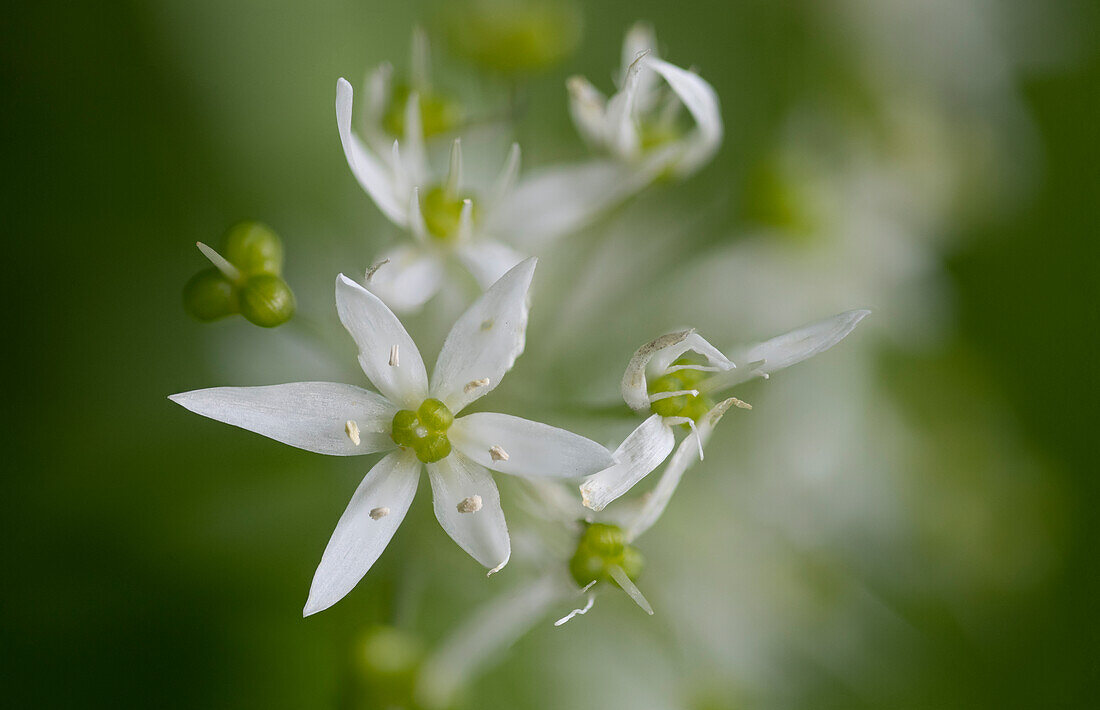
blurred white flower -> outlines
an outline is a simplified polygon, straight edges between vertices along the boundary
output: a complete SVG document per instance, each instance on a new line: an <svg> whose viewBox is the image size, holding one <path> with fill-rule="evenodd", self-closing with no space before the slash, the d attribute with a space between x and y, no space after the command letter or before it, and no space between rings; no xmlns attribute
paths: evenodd
<svg viewBox="0 0 1100 710"><path fill-rule="evenodd" d="M426 153L419 100L414 92L405 104L404 142L394 140L391 151L377 152L352 132L353 89L343 77L337 83L336 111L340 136L346 158L355 178L389 220L412 235L413 242L384 253L366 275L364 285L396 310L407 311L419 308L438 291L446 275L446 261L459 260L485 290L524 257L492 236L487 226L511 189L519 169L520 147L514 143L495 182L472 192L464 181L461 143L457 138L452 145L448 170L444 176L433 175Z"/></svg>
<svg viewBox="0 0 1100 710"><path fill-rule="evenodd" d="M628 365L621 384L622 397L634 411L653 413L626 438L614 453L615 464L587 478L580 487L584 506L599 511L624 494L665 460L675 447L674 425L686 424L694 430L681 444L681 449L690 444L703 457L703 445L710 432L701 432L695 424L705 421L712 427L731 406L751 408L732 396L714 405L708 396L756 377L769 377L771 373L793 365L830 348L848 335L870 311L855 309L803 327L761 343L741 348L735 357L742 363L741 368L692 330L668 334L639 347ZM689 351L701 357L705 364L682 358Z"/></svg>
<svg viewBox="0 0 1100 710"><path fill-rule="evenodd" d="M575 165L550 167L522 180L496 219L503 232L516 232L525 243L536 247L579 228L663 176L683 179L695 173L713 158L723 139L723 126L717 94L711 85L694 72L670 64L656 56L656 39L651 27L639 22L625 36L617 92L608 98L584 77L574 76L567 81L571 115L579 133L592 148L606 156ZM561 209L532 225L524 217L548 198ZM683 109L690 115L692 127L684 127Z"/></svg>
<svg viewBox="0 0 1100 710"><path fill-rule="evenodd" d="M455 419L454 414L496 387L524 349L527 318L526 299L537 260L529 258L511 270L470 306L454 325L441 350L430 385L419 350L395 315L375 296L342 274L335 285L339 318L358 345L360 366L381 395L344 383L309 382L261 387L230 387L206 389L174 395L170 398L193 412L255 432L302 449L332 455L359 455L392 450L363 479L332 535L313 580L304 615L309 615L330 607L349 592L379 557L405 516L415 493L422 463L427 465L437 518L449 535L492 574L503 567L510 557L510 540L495 482L487 469L523 476L581 477L611 464L611 455L603 446L565 430L503 414L476 413Z"/></svg>

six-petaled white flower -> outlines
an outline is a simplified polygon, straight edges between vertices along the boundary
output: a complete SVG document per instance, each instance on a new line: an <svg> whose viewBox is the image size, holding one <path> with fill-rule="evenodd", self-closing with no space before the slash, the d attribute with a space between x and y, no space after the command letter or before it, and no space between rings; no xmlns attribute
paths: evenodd
<svg viewBox="0 0 1100 710"><path fill-rule="evenodd" d="M750 407L732 396L714 404L710 397L732 386L756 377L765 377L826 350L848 335L870 311L854 309L754 345L741 348L733 360L728 358L692 330L667 334L638 348L628 365L621 384L623 399L634 411L652 414L626 438L614 453L614 465L587 478L581 485L582 500L585 506L598 511L625 493L666 459L675 447L674 425L688 425L694 430L681 444L680 458L685 447L693 447L702 459L704 443L717 420L732 406ZM702 362L684 355L694 353ZM702 422L709 423L704 432Z"/></svg>
<svg viewBox="0 0 1100 710"><path fill-rule="evenodd" d="M513 144L494 183L472 190L464 181L462 147L458 138L453 143L446 175L434 175L425 148L420 99L415 91L404 102L403 141L394 140L389 151L381 151L364 140L352 132L353 88L343 77L337 83L336 109L339 133L345 156L355 178L389 220L411 234L414 241L383 254L365 276L365 286L396 310L407 311L419 308L438 291L446 276L448 260L458 260L485 289L523 259L523 255L492 236L493 212L505 201L519 170L520 148ZM377 120L377 111L368 116Z"/></svg>
<svg viewBox="0 0 1100 710"><path fill-rule="evenodd" d="M405 516L417 488L422 465L427 465L436 516L447 533L481 564L495 572L508 562L511 546L498 491L488 469L521 476L579 478L611 465L611 453L595 442L562 429L504 414L476 413L455 419L455 414L496 387L524 349L528 307L526 301L536 262L533 258L521 262L494 284L457 320L442 346L430 384L420 352L398 319L379 298L342 274L336 281L336 302L340 319L358 345L360 365L380 394L346 384L311 382L259 387L212 388L174 395L170 398L193 412L255 432L302 449L332 455L355 455L391 451L368 472L338 523L314 577L304 614L309 615L331 606L349 592L379 557Z"/></svg>

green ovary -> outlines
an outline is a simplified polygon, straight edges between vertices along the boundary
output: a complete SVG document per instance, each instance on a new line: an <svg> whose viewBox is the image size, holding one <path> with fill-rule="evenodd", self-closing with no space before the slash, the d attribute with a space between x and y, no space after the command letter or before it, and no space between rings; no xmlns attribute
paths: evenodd
<svg viewBox="0 0 1100 710"><path fill-rule="evenodd" d="M464 201L468 196L450 194L444 186L435 186L422 195L421 208L427 230L436 239L444 242L449 241L457 235ZM477 212L475 204L472 216L476 222Z"/></svg>
<svg viewBox="0 0 1100 710"><path fill-rule="evenodd" d="M450 454L452 448L446 433L453 422L453 415L442 401L435 399L427 399L415 410L400 410L395 414L392 424L392 439L400 446L412 449L423 463L437 462Z"/></svg>
<svg viewBox="0 0 1100 710"><path fill-rule="evenodd" d="M594 581L603 582L613 580L609 572L613 566L621 567L631 581L635 581L641 574L644 561L639 551L627 543L624 531L616 525L596 523L588 526L581 537L576 551L569 564L570 572L575 582L582 587Z"/></svg>
<svg viewBox="0 0 1100 710"><path fill-rule="evenodd" d="M696 422L715 405L704 393L697 396L688 394L655 400L651 404L651 408L654 413L667 417L687 417ZM707 373L698 370L682 369L660 376L649 383L649 394L697 389L698 384L706 377ZM692 363L685 359L679 359L673 365L687 365Z"/></svg>

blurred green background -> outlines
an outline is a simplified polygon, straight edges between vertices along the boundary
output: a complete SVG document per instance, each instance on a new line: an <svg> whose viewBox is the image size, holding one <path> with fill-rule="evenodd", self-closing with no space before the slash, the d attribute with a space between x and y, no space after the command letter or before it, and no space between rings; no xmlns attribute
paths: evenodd
<svg viewBox="0 0 1100 710"><path fill-rule="evenodd" d="M189 416L164 398L169 393L213 385L358 377L331 305L331 278L366 266L391 232L350 176L337 140L332 104L337 76L359 80L366 68L386 59L404 65L410 27L419 20L438 35L436 5L333 0L304 2L197 2L39 3L7 8L2 56L9 352L6 441L2 696L9 707L331 707L353 704L351 650L358 634L373 623L408 623L430 644L487 595L482 572L462 557L434 523L424 486L403 531L357 591L331 610L303 622L299 613L318 556L363 469L363 461L319 458ZM853 635L852 644L902 681L876 685L874 663L842 677L795 653L769 666L775 694L739 693L732 669L726 686L681 694L689 707L1094 707L1099 693L1098 483L1093 449L1098 412L1096 352L1100 207L1100 69L1095 8L1081 4L972 3L981 12L1001 12L1004 46L1025 56L1004 79L1034 124L1035 150L1021 192L955 229L941 257L953 308L943 339L923 348L883 347L879 384L961 469L976 407L991 410L1007 456L1020 447L1036 459L1046 502L1025 516L1050 543L1039 580L960 596L907 593L905 578L938 561L936 548L895 555L869 587L920 643L894 647L883 637ZM714 163L662 196L680 209L719 204L700 242L732 240L753 210L753 172L772 154L788 115L809 99L861 103L845 25L811 1L664 3L643 0L585 4L583 34L575 54L526 83L527 110L516 130L529 166L585 156L565 110L564 78L579 72L608 89L624 31L637 19L650 20L673 62L697 66L722 97L727 139ZM616 601L603 608L604 621L559 631L543 623L473 688L465 707L579 707L563 659L601 634L611 638L602 672L616 677L677 675L644 649L671 643L672 630ZM179 289L203 263L193 246L243 218L262 218L283 236L303 319L289 331L260 331L237 319L206 327L186 319ZM326 361L302 345L309 327L321 330L347 357ZM915 25L909 40L933 48L959 28L948 22L937 33ZM982 496L997 502L1011 483L984 478ZM453 74L473 74L438 47L435 58ZM984 554L1012 557L1014 548L993 546ZM847 18L887 7L867 2Z"/></svg>

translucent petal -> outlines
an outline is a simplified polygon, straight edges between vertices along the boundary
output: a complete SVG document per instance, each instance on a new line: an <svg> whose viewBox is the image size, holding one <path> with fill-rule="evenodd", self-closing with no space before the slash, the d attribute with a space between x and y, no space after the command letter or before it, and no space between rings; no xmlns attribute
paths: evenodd
<svg viewBox="0 0 1100 710"><path fill-rule="evenodd" d="M394 444L389 434L390 426L396 407L380 395L351 385L326 382L304 382L268 386L209 388L171 395L169 399L198 414L251 431L292 446L317 453L346 456L372 453L393 448ZM361 442L356 446L346 431L348 420L356 422Z"/></svg>
<svg viewBox="0 0 1100 710"><path fill-rule="evenodd" d="M527 297L537 260L529 258L512 268L475 301L454 324L443 345L433 373L430 391L433 397L440 399L456 414L471 402L494 389L524 349L528 312ZM471 382L486 380L485 386L470 387Z"/></svg>
<svg viewBox="0 0 1100 710"><path fill-rule="evenodd" d="M702 355L710 365L724 370L733 368L734 364L704 339L691 330L687 330L667 334L659 337L640 347L632 357L626 368L621 384L621 390L625 403L636 411L645 411L649 408L648 376L654 373L661 374L677 359L687 352L692 351Z"/></svg>
<svg viewBox="0 0 1100 710"><path fill-rule="evenodd" d="M376 296L341 273L336 282L336 299L338 316L359 347L359 362L366 375L378 390L394 403L414 410L427 396L427 376L421 356L415 344L393 312Z"/></svg>
<svg viewBox="0 0 1100 710"><path fill-rule="evenodd" d="M481 564L495 572L506 564L510 556L510 540L496 485L487 469L472 461L459 452L453 452L441 460L427 465L433 492L433 505L436 516L445 531L469 554ZM481 503L475 512L459 512L460 504L477 496Z"/></svg>
<svg viewBox="0 0 1100 710"><path fill-rule="evenodd" d="M328 608L344 597L367 572L388 544L405 516L417 490L421 464L413 452L399 451L387 455L370 470L358 487L332 534L313 579L303 615L308 616Z"/></svg>
<svg viewBox="0 0 1100 710"><path fill-rule="evenodd" d="M590 509L599 511L624 494L664 461L672 450L675 443L674 433L660 415L654 414L637 427L622 443L613 454L616 464L591 476L580 486L583 504Z"/></svg>
<svg viewBox="0 0 1100 710"><path fill-rule="evenodd" d="M711 159L720 146L723 135L723 126L717 93L710 84L693 72L682 69L656 57L646 57L645 62L666 80L692 116L696 124L695 133L684 153L674 167L678 175L685 176L696 171Z"/></svg>
<svg viewBox="0 0 1100 710"><path fill-rule="evenodd" d="M578 478L598 472L614 464L611 452L596 442L560 428L504 414L492 413L474 413L455 420L449 433L452 444L472 460L493 470L514 475L539 477Z"/></svg>
<svg viewBox="0 0 1100 710"><path fill-rule="evenodd" d="M391 172L385 164L374 156L351 130L351 123L353 103L353 91L350 83L340 77L337 86L336 110L340 138L348 164L357 180L382 212L394 223L402 227L407 225L407 206L395 190L395 186Z"/></svg>

